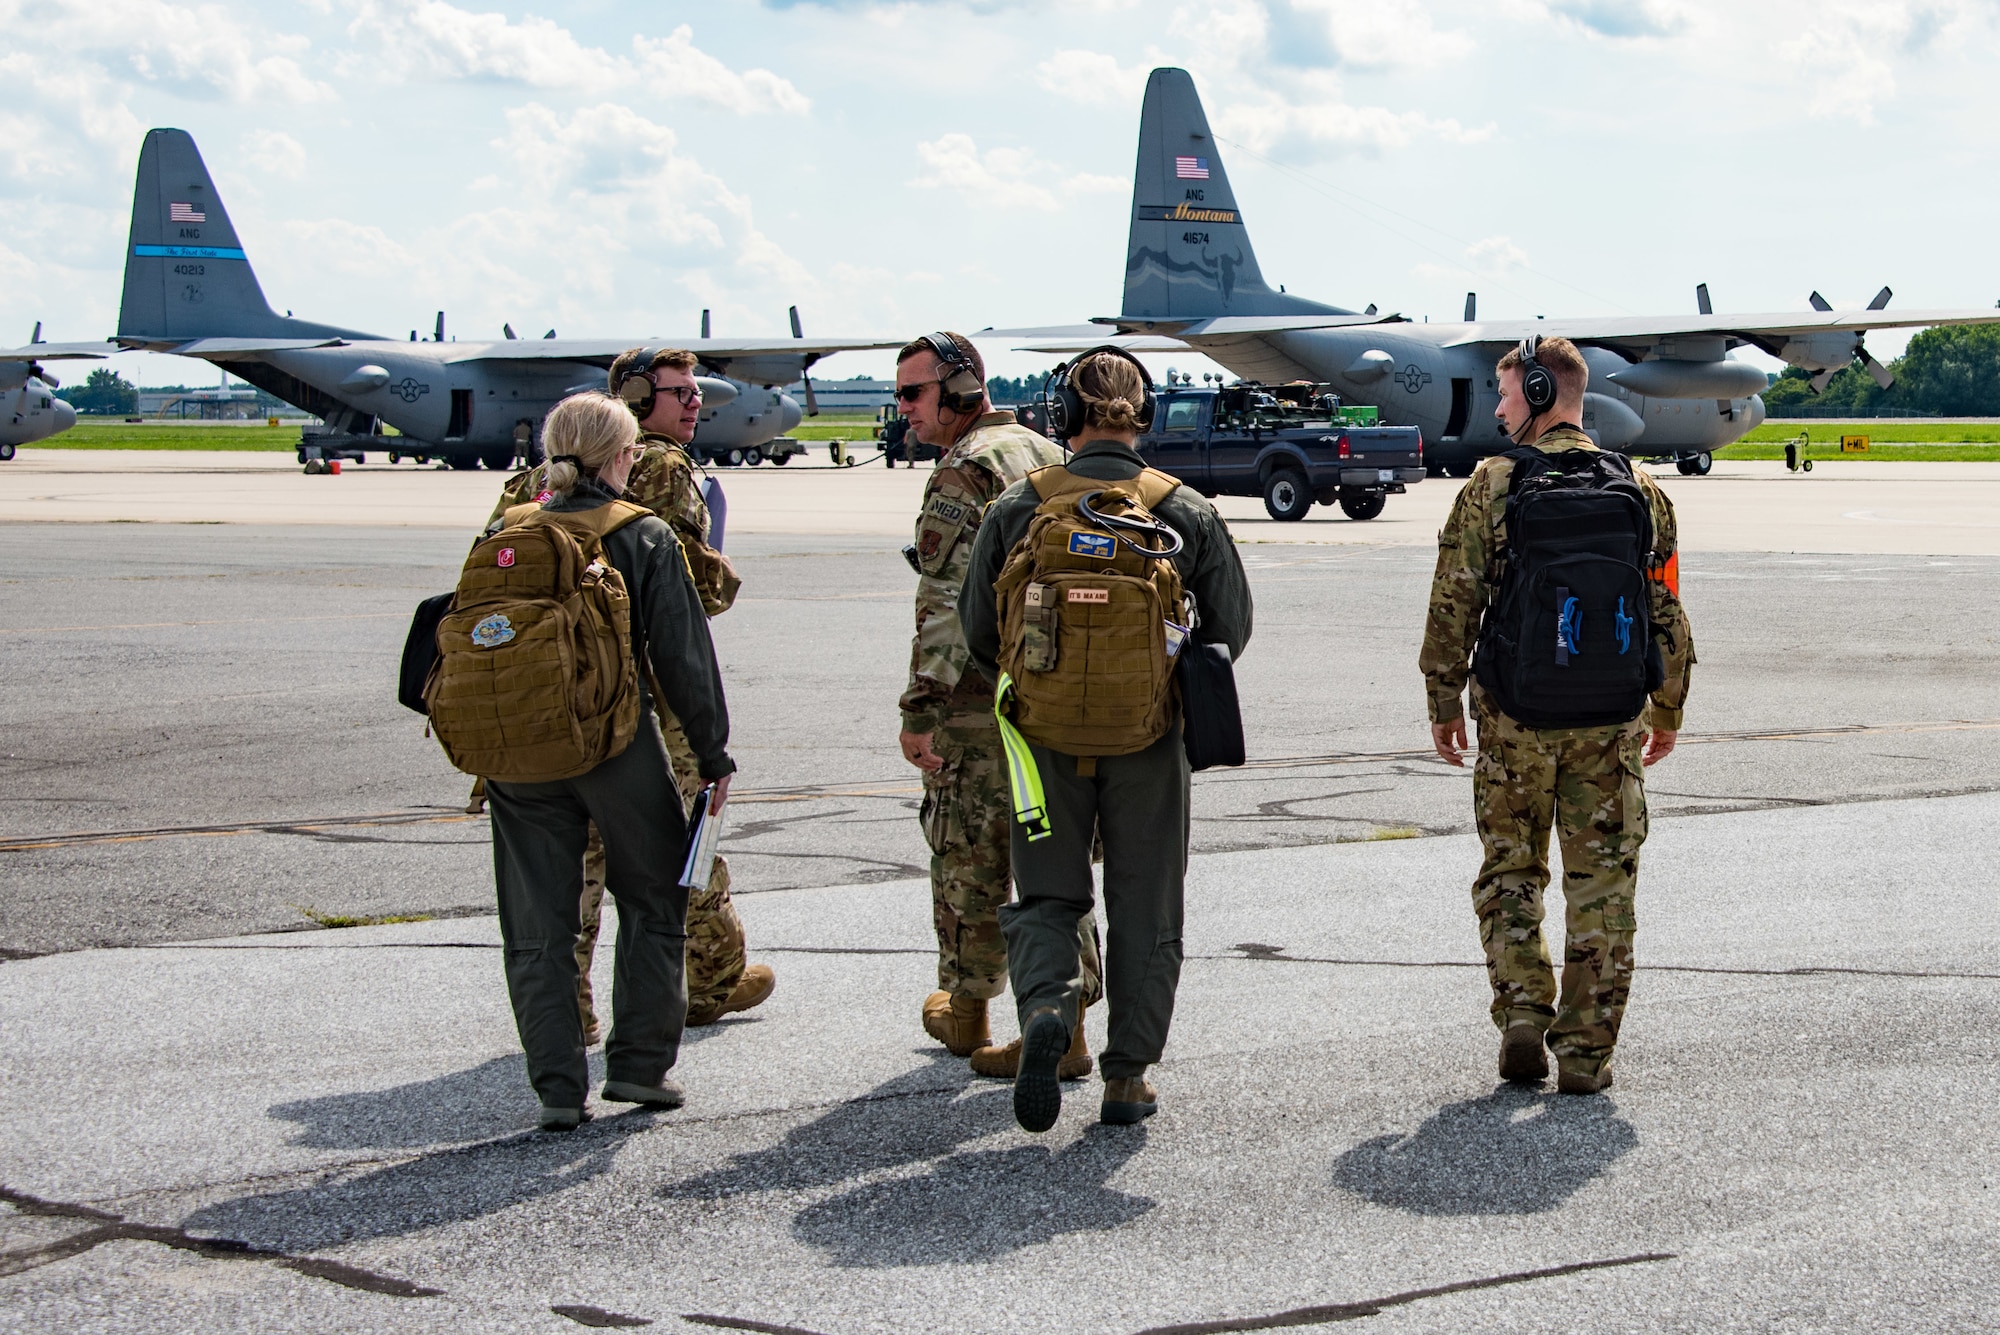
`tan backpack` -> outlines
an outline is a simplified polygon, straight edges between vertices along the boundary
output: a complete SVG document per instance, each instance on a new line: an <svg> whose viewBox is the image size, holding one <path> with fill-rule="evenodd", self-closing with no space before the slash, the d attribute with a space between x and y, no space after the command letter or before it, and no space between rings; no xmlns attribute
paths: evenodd
<svg viewBox="0 0 2000 1335"><path fill-rule="evenodd" d="M651 512L624 501L587 510L554 514L532 504L509 508L499 531L475 544L464 565L451 608L437 628L438 655L423 689L432 727L453 765L468 773L508 782L541 782L575 777L622 753L637 733L639 689L632 644L630 597L621 573L601 555L604 537Z"/></svg>
<svg viewBox="0 0 2000 1335"><path fill-rule="evenodd" d="M1180 549L1178 540L1155 556L1141 549L1161 547L1154 510L1181 484L1168 475L1149 468L1128 482L1081 478L1061 464L1028 475L1041 503L994 584L1000 619L1000 668L1010 681L1011 722L1029 741L1076 757L1122 755L1141 751L1163 736L1175 718L1174 673L1168 623L1185 624L1183 589L1178 571L1168 556Z"/></svg>

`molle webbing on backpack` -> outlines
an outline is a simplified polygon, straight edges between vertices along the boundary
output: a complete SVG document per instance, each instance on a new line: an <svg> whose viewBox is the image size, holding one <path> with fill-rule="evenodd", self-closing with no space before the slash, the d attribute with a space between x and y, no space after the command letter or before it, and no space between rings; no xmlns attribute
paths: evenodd
<svg viewBox="0 0 2000 1335"><path fill-rule="evenodd" d="M1170 558L1145 555L1124 531L1086 516L1078 503L1086 500L1099 513L1155 524L1153 512L1180 484L1151 468L1125 481L1087 479L1058 464L1028 475L1041 504L994 585L1001 619L999 665L1013 683L1011 721L1027 741L1074 756L1124 755L1143 750L1167 732L1175 716L1174 676L1166 642L1166 622L1184 617L1180 576Z"/></svg>
<svg viewBox="0 0 2000 1335"><path fill-rule="evenodd" d="M623 752L637 731L639 692L633 649L630 598L621 574L602 556L602 538L650 512L638 506L614 502L595 509L556 513L532 505L509 508L501 529L475 545L464 565L452 609L437 628L438 656L424 691L432 726L452 763L465 772L508 782L538 782L574 777Z"/></svg>

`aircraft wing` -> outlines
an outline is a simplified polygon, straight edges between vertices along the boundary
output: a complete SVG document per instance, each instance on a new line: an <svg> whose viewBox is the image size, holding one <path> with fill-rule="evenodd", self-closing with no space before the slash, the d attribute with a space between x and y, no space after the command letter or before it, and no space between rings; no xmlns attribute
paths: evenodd
<svg viewBox="0 0 2000 1335"><path fill-rule="evenodd" d="M1701 315L1682 317L1606 317L1473 323L1456 326L1459 332L1443 341L1446 347L1477 343L1512 343L1530 335L1561 336L1584 344L1644 346L1670 338L1705 335L1731 337L1772 351L1797 338L1831 332L1859 332L1875 329L2000 323L2000 308L1916 310L1892 313L1885 310Z"/></svg>
<svg viewBox="0 0 2000 1335"><path fill-rule="evenodd" d="M0 349L0 360L44 361L80 359L101 359L123 350L116 345L107 341L90 342L51 343L36 343L9 349Z"/></svg>
<svg viewBox="0 0 2000 1335"><path fill-rule="evenodd" d="M833 339L811 340L784 338L734 340L708 339L679 340L659 337L644 340L568 339L516 339L484 344L466 345L445 360L453 363L483 361L531 362L562 361L608 367L620 354L640 344L684 348L703 360L793 355L816 357L847 351L901 349L907 339Z"/></svg>
<svg viewBox="0 0 2000 1335"><path fill-rule="evenodd" d="M213 337L178 343L158 340L130 341L131 347L174 355L208 359L254 356L259 353L346 346L350 340L334 337L283 339L233 338Z"/></svg>

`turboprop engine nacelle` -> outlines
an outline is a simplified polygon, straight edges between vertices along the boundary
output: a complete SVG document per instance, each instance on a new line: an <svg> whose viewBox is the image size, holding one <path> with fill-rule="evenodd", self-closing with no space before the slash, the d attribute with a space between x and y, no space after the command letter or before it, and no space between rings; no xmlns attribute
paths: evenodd
<svg viewBox="0 0 2000 1335"><path fill-rule="evenodd" d="M1724 358L1712 361L1657 359L1640 362L1610 374L1605 378L1620 387L1651 398L1690 399L1736 399L1759 393L1766 389L1767 375L1753 365ZM1850 352L1841 354L1843 365Z"/></svg>
<svg viewBox="0 0 2000 1335"><path fill-rule="evenodd" d="M1592 434L1601 448L1622 449L1638 439L1645 429L1644 420L1629 407L1615 398L1595 393L1586 393L1583 400L1584 418L1582 425L1587 433Z"/></svg>

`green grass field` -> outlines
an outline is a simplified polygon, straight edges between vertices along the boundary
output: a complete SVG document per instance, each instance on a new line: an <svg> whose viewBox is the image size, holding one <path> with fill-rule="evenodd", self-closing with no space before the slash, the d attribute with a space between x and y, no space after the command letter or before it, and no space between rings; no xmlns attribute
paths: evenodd
<svg viewBox="0 0 2000 1335"><path fill-rule="evenodd" d="M1931 461L2000 461L2000 423L1963 423L1885 419L1870 419L1857 421L1817 420L1806 423L1765 423L1720 453L1724 459L1781 460L1784 456L1784 443L1806 433L1811 457L1816 463L1828 460L1857 463ZM1849 434L1869 437L1867 453L1841 454L1840 439Z"/></svg>
<svg viewBox="0 0 2000 1335"><path fill-rule="evenodd" d="M302 427L297 421L274 428L259 424L242 426L211 424L133 424L85 419L68 432L35 444L35 448L124 450L297 451Z"/></svg>
<svg viewBox="0 0 2000 1335"><path fill-rule="evenodd" d="M866 442L872 447L877 421L873 415L838 415L827 414L816 418L807 418L789 433L792 438L804 441L831 441L837 439L853 442Z"/></svg>

